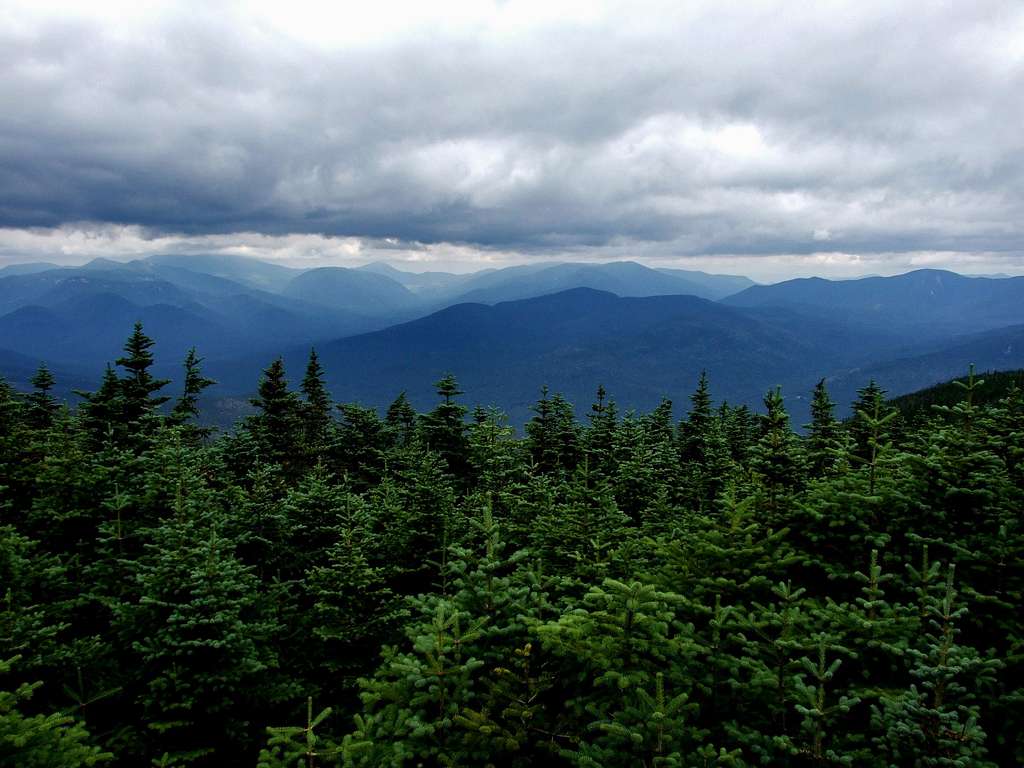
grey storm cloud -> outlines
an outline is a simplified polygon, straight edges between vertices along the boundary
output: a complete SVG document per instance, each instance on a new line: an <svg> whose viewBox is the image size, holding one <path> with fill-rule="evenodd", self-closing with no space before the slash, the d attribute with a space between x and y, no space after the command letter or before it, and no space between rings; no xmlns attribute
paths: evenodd
<svg viewBox="0 0 1024 768"><path fill-rule="evenodd" d="M158 234L312 233L541 252L625 242L662 243L676 254L798 254L830 249L857 252L943 251L1014 252L1024 230L1024 6L1013 2L783 3L634 4L505 27L498 23L448 24L442 8L433 18L363 39L293 35L258 14L173 6L122 27L115 12L104 16L11 11L0 21L0 227L53 227L83 221L137 226ZM345 25L343 12L329 23Z"/></svg>

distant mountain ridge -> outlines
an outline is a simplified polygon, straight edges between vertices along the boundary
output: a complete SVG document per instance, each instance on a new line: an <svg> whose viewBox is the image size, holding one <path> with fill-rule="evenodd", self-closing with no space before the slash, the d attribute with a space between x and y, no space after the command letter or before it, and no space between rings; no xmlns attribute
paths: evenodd
<svg viewBox="0 0 1024 768"><path fill-rule="evenodd" d="M283 290L284 295L328 307L342 307L365 316L393 315L408 312L418 307L421 303L413 293L402 284L387 276L367 271L337 267L323 267L306 271L294 277Z"/></svg>
<svg viewBox="0 0 1024 768"><path fill-rule="evenodd" d="M1024 277L998 279L978 277L966 277L949 271L924 269L892 277L875 277L831 282L821 278L804 278L768 285L753 286L723 300L730 306L742 307L773 306L828 311L832 316L864 324L911 329L932 335L943 335L991 329L1024 321Z"/></svg>
<svg viewBox="0 0 1024 768"><path fill-rule="evenodd" d="M701 371L706 369L715 385L716 396L736 402L756 403L767 387L780 383L794 394L807 394L823 371L870 362L870 352L852 343L865 337L864 331L821 320L810 335L806 317L797 313L739 309L691 296L619 297L607 292L578 288L551 295L489 305L473 303L455 305L421 319L317 346L318 354L337 398L382 407L403 389L422 408L434 401L432 383L449 371L455 372L472 403L496 404L508 411L516 424L526 419L541 383L581 406L589 403L597 386L603 383L624 407L651 408L665 395L684 403ZM235 360L210 370L230 388L242 389L261 361ZM297 347L284 354L287 367L296 376L300 373L309 349ZM870 348L894 349L895 342L875 333ZM332 371L346 372L334 378Z"/></svg>
<svg viewBox="0 0 1024 768"><path fill-rule="evenodd" d="M97 379L105 363L116 358L133 322L141 321L155 341L159 375L176 376L186 349L195 344L220 384L216 391L243 401L255 388L260 370L276 355L284 353L293 376L299 374L311 344L320 349L329 373L341 378L336 395L374 403L405 388L425 406L432 402L431 384L443 371L455 372L474 401L500 406L519 419L527 419L537 384L546 382L583 407L602 383L625 407L652 408L662 395L685 399L701 369L709 370L718 396L755 405L769 385L783 384L798 421L813 382L826 375L841 404L873 375L894 394L917 389L961 373L968 363L1003 368L1024 366L1024 278L967 277L939 270L920 270L903 275L836 281L813 278L760 286L743 277L644 266L633 262L536 264L460 275L443 272L409 273L380 262L357 268L297 269L238 256L166 255L126 262L97 259L82 267L14 266L0 271L0 374L24 378L28 360L43 360L62 372L92 371Z"/></svg>
<svg viewBox="0 0 1024 768"><path fill-rule="evenodd" d="M455 301L492 303L529 298L581 287L607 291L623 297L636 297L662 295L691 295L713 300L724 297L754 283L744 278L678 270L662 270L650 268L635 262L625 261L598 264L568 263L514 267L485 273L465 282Z"/></svg>

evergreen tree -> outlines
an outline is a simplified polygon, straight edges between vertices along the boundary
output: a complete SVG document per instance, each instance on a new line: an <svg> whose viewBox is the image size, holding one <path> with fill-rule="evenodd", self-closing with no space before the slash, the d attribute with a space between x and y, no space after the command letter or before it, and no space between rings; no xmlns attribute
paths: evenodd
<svg viewBox="0 0 1024 768"><path fill-rule="evenodd" d="M837 425L825 386L817 387L807 439L793 435L779 391L769 393L762 418L724 403L714 408L703 376L689 416L678 428L667 400L648 413L615 413L605 394L581 421L563 397L545 392L522 439L499 411L477 406L468 421L454 380L440 382L441 404L421 420L401 396L383 421L372 408L346 404L321 449L309 451L305 398L289 391L280 360L263 377L256 416L213 441L191 439L195 402L157 418L158 388L141 397L149 346L133 345L140 375L108 375L74 412L45 405L49 418L33 418L33 400L0 383L0 659L22 657L0 680L0 765L90 765L106 757L120 765L355 765L805 766L1016 765L1024 762L1024 635L1020 615L1024 588L1024 394L1014 388L998 399L972 370L929 416L902 425L876 384L865 388L851 422ZM957 566L954 586L928 551Z"/></svg>
<svg viewBox="0 0 1024 768"><path fill-rule="evenodd" d="M821 477L833 472L839 461L841 444L840 435L840 425L834 416L835 404L828 393L824 377L815 386L811 406L811 423L804 426L807 430L806 447L809 474L813 477Z"/></svg>
<svg viewBox="0 0 1024 768"><path fill-rule="evenodd" d="M362 490L377 484L385 467L389 440L385 424L374 409L352 403L337 406L343 416L338 427L333 451L340 469L349 479L355 488Z"/></svg>
<svg viewBox="0 0 1024 768"><path fill-rule="evenodd" d="M864 464L870 464L873 455L877 456L880 448L889 441L892 426L897 414L896 410L887 404L885 397L886 392L872 378L868 385L858 390L858 399L851 405L855 417L849 427L853 443L852 449L854 457Z"/></svg>
<svg viewBox="0 0 1024 768"><path fill-rule="evenodd" d="M752 452L751 463L765 495L765 503L767 518L775 525L788 524L792 503L792 495L802 483L802 470L795 437L789 428L789 417L784 405L780 387L768 392L763 400L767 412L760 417L761 435Z"/></svg>
<svg viewBox="0 0 1024 768"><path fill-rule="evenodd" d="M985 733L979 721L977 694L992 682L998 663L981 657L974 648L958 644L959 624L967 609L957 605L953 582L954 568L950 566L944 584L937 582L935 588L919 587L919 601L923 611L921 631L914 646L906 650L913 664L910 673L913 680L908 690L897 696L885 696L873 711L874 726L882 733L875 740L876 746L891 763L919 766L993 766L986 758Z"/></svg>
<svg viewBox="0 0 1024 768"><path fill-rule="evenodd" d="M50 393L55 383L55 379L45 364L41 364L32 378L33 391L26 398L27 409L26 416L28 424L35 429L46 429L51 426L58 407L57 401Z"/></svg>
<svg viewBox="0 0 1024 768"><path fill-rule="evenodd" d="M90 743L91 739L85 728L71 717L60 713L27 715L22 713L19 707L26 704L40 686L39 682L32 684L23 683L12 690L0 689L0 766L15 768L86 768L107 763L113 756ZM20 657L0 661L0 675L7 675Z"/></svg>
<svg viewBox="0 0 1024 768"><path fill-rule="evenodd" d="M125 399L122 386L112 366L107 364L99 389L92 393L76 391L85 401L79 411L79 415L94 445L101 445L106 441L114 439L122 440L126 431L125 422Z"/></svg>
<svg viewBox="0 0 1024 768"><path fill-rule="evenodd" d="M341 748L328 740L324 740L316 731L331 714L331 708L327 707L314 716L312 698L308 698L307 703L306 726L268 727L267 745L260 753L256 768L314 768L326 766L340 758Z"/></svg>
<svg viewBox="0 0 1024 768"><path fill-rule="evenodd" d="M331 423L331 400L324 381L324 373L315 349L311 348L306 370L301 386L301 391L305 401L302 411L302 418L304 426L307 449L313 453L323 449L328 440Z"/></svg>
<svg viewBox="0 0 1024 768"><path fill-rule="evenodd" d="M858 733L851 734L844 719L860 701L858 697L841 691L832 692L837 682L837 674L843 663L843 658L830 658L828 653L836 651L843 652L848 649L828 643L826 633L816 635L814 654L800 659L802 669L795 679L794 684L797 703L795 708L801 719L798 736L785 739L786 748L809 765L824 765L847 766L863 764L872 753L859 745Z"/></svg>
<svg viewBox="0 0 1024 768"><path fill-rule="evenodd" d="M178 425L186 425L187 434L191 439L202 440L208 437L212 432L211 428L199 426L193 423L199 416L198 399L202 392L217 382L202 375L200 367L202 359L198 357L195 347L191 347L184 361L185 374L182 393L175 403L170 415L170 423Z"/></svg>
<svg viewBox="0 0 1024 768"><path fill-rule="evenodd" d="M390 405L386 414L385 423L399 446L408 447L414 439L417 416L409 401L404 390Z"/></svg>
<svg viewBox="0 0 1024 768"><path fill-rule="evenodd" d="M595 402L591 405L590 426L586 436L586 455L591 471L609 476L615 471L614 463L617 423L617 410L614 400L607 398L607 393L603 386L599 386Z"/></svg>
<svg viewBox="0 0 1024 768"><path fill-rule="evenodd" d="M873 495L875 491L880 460L891 446L888 440L890 425L897 416L897 411L885 403L884 398L885 391L880 389L872 379L868 386L858 391L861 398L854 405L855 418L851 428L851 433L854 439L854 459L867 467L869 477L868 494Z"/></svg>
<svg viewBox="0 0 1024 768"><path fill-rule="evenodd" d="M260 412L251 418L249 426L265 457L281 466L289 473L297 473L304 463L301 449L302 441L302 405L296 393L289 389L282 358L276 358L264 372L259 385L257 397L249 401Z"/></svg>
<svg viewBox="0 0 1024 768"><path fill-rule="evenodd" d="M146 724L148 749L158 755L167 753L174 765L197 763L217 764L218 759L231 758L252 739L251 716L262 696L273 702L282 692L275 689L271 673L276 663L265 640L276 631L261 604L252 572L235 558L230 543L218 533L216 520L203 520L204 494L198 493L185 499L175 514L153 532L146 555L137 562L137 578L140 596L138 603L118 606L118 624L131 639L136 674L147 683L137 694L137 702Z"/></svg>
<svg viewBox="0 0 1024 768"><path fill-rule="evenodd" d="M133 333L124 344L124 356L115 360L116 364L126 370L126 375L120 380L124 399L123 412L126 423L136 430L140 427L144 418L152 416L170 397L155 394L170 382L154 378L149 371L154 361L151 349L154 345L154 341L144 334L141 323L136 322Z"/></svg>
<svg viewBox="0 0 1024 768"><path fill-rule="evenodd" d="M468 447L466 437L465 417L467 412L466 407L456 402L455 398L462 394L455 377L449 373L444 376L435 385L438 396L444 399L434 410L424 416L421 422L421 427L425 443L428 448L440 454L447 464L450 472L459 479L465 479L468 471Z"/></svg>
<svg viewBox="0 0 1024 768"><path fill-rule="evenodd" d="M452 764L461 759L461 736L454 727L461 712L475 703L483 663L473 652L487 618L475 619L459 609L447 598L420 600L422 619L407 626L405 649L388 648L374 677L364 682L361 697L366 715L356 720L357 730L345 738L343 746L347 763L356 766L400 765L407 763L439 765Z"/></svg>
<svg viewBox="0 0 1024 768"><path fill-rule="evenodd" d="M683 461L700 463L704 457L703 450L713 417L712 412L712 404L706 371L702 371L698 383L698 387L690 396L691 408L686 422L680 425L680 439Z"/></svg>

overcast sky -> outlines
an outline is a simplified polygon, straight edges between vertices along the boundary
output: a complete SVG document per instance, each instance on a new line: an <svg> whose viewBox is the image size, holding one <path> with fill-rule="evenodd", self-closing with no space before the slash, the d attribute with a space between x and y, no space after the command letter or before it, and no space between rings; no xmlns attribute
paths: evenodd
<svg viewBox="0 0 1024 768"><path fill-rule="evenodd" d="M99 255L125 258L157 252L234 252L307 264L355 265L380 257L418 269L469 269L547 259L622 259L747 274L759 279L900 272L919 266L943 266L966 272L1024 274L1024 2L691 2L600 4L592 2L339 2L328 11L301 0L260 3L7 2L0 5L0 264L37 260L77 263Z"/></svg>

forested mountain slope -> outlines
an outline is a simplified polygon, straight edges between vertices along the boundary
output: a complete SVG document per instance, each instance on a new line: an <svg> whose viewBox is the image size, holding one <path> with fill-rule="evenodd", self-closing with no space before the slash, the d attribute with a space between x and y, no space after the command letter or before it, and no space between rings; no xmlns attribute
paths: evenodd
<svg viewBox="0 0 1024 768"><path fill-rule="evenodd" d="M946 271L924 269L892 277L876 277L839 281L810 278L791 280L772 285L754 286L726 299L724 303L738 307L773 306L825 310L835 319L912 331L921 335L936 336L992 329L1024 322L1024 277L998 279L966 276Z"/></svg>
<svg viewBox="0 0 1024 768"><path fill-rule="evenodd" d="M749 283L745 278L647 267L634 263L533 265L461 275L435 272L416 276L379 263L358 269L327 268L304 270L233 256L157 256L123 263L100 258L79 268L15 269L0 274L0 346L64 371L99 372L115 355L125 328L140 320L158 342L160 376L171 375L194 342L221 384L208 397L217 401L208 418L225 427L243 410L258 372L276 355L284 355L288 370L294 374L312 345L321 348L333 369L347 372L333 380L336 396L382 407L394 392L406 389L415 403L424 408L432 396L429 383L448 370L456 371L481 400L504 408L518 427L526 420L540 381L560 390L582 408L599 382L614 390L624 407L653 408L662 396L681 398L687 381L706 368L720 383L723 398L753 405L773 382L794 393L791 406L799 421L807 418L810 388L822 374L845 403L866 378L882 380L897 394L947 379L973 362L986 369L1024 366L1022 279L968 278L931 269L894 277L844 281L802 280L749 288L717 304L677 295L660 298L646 294L700 293L717 296ZM588 284L605 287L621 301L566 300L567 292ZM493 309L446 306L461 295L473 295ZM496 301L503 296L529 296L512 302Z"/></svg>
<svg viewBox="0 0 1024 768"><path fill-rule="evenodd" d="M496 270L471 279L461 285L459 294L450 300L461 302L493 303L535 297L581 287L610 292L623 297L634 297L664 295L690 295L711 299L721 298L739 290L737 278L699 273L688 273L681 270L656 270L634 262L625 261L602 264L576 264L536 265Z"/></svg>
<svg viewBox="0 0 1024 768"><path fill-rule="evenodd" d="M421 319L376 332L316 345L327 370L343 372L329 380L335 397L380 407L404 389L415 404L424 408L434 395L429 385L447 371L456 371L478 402L499 404L518 426L525 422L542 383L560 392L578 406L588 402L598 384L605 383L629 407L652 409L663 397L684 398L687 384L706 369L721 385L720 395L733 402L757 403L767 382L808 394L821 371L865 363L899 344L882 334L831 323L784 310L738 310L691 296L621 298L608 293L581 288L543 297L488 306L477 304L457 305ZM249 359L210 367L227 392L241 392L265 361ZM286 368L296 375L309 351L303 346L284 355Z"/></svg>
<svg viewBox="0 0 1024 768"><path fill-rule="evenodd" d="M903 418L915 420L928 418L935 414L935 407L952 408L964 398L963 387L969 383L969 376L965 376L890 399L890 404L897 409ZM975 393L974 404L979 406L992 404L1012 394L1013 390L1024 388L1024 369L1010 371L985 371L979 374L984 380L984 385Z"/></svg>
<svg viewBox="0 0 1024 768"><path fill-rule="evenodd" d="M0 278L0 338L6 347L59 367L102 366L118 346L125 326L140 320L155 332L167 354L178 359L199 339L207 355L229 356L241 350L270 354L298 340L313 341L380 327L387 324L346 310L330 308L258 289L224 277L188 270L159 260L122 263L98 260L80 268L64 268Z"/></svg>
<svg viewBox="0 0 1024 768"><path fill-rule="evenodd" d="M947 381L972 364L980 370L1011 370L1024 366L1024 324L967 336L937 347L923 354L899 356L894 359L879 358L870 365L856 367L851 370L837 373L829 382L838 397L849 399L865 379L873 379L884 383L892 392L900 394L908 393L939 382Z"/></svg>
<svg viewBox="0 0 1024 768"><path fill-rule="evenodd" d="M362 315L396 317L418 308L422 303L411 291L391 277L363 270L334 267L323 267L306 271L292 279L284 289L284 295L310 302L326 307L342 307Z"/></svg>
<svg viewBox="0 0 1024 768"><path fill-rule="evenodd" d="M382 416L362 406L332 402L320 359L310 355L300 389L290 388L280 361L268 366L256 387L253 416L217 439L202 428L196 400L210 385L193 356L177 381L181 396L164 404L169 384L153 378L153 343L138 326L100 386L72 413L56 404L50 372L40 370L27 393L0 385L0 764L23 766L413 766L827 766L1015 766L1024 762L1024 657L1021 652L1024 581L1024 396L1019 389L986 399L987 382L969 375L956 402L931 419L903 422L874 382L860 388L852 421L840 423L824 382L816 387L807 435L793 434L783 393L771 388L757 411L717 405L717 385L700 376L687 399L628 415L602 390L579 420L559 394L543 392L520 439L496 410L466 408L477 396L448 375L436 382L436 400L419 412L398 396Z"/></svg>

